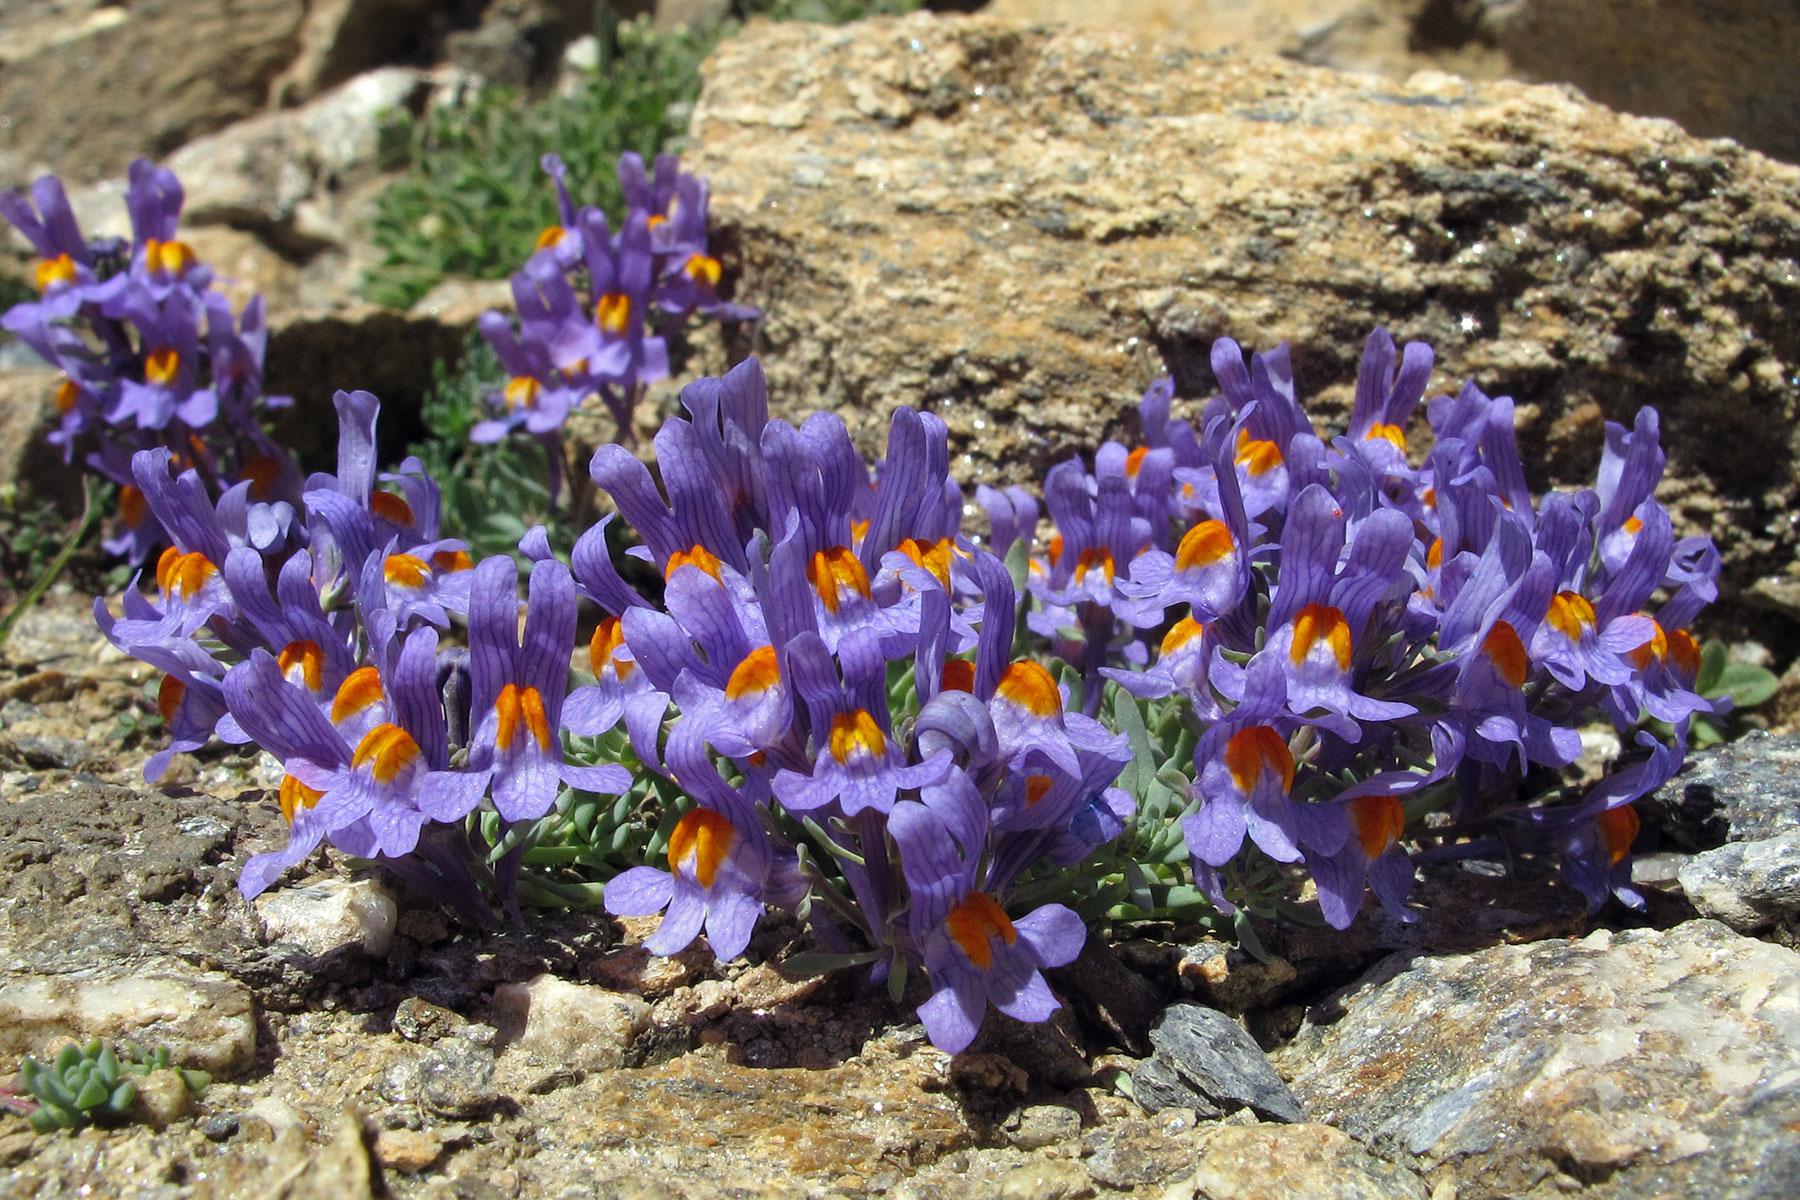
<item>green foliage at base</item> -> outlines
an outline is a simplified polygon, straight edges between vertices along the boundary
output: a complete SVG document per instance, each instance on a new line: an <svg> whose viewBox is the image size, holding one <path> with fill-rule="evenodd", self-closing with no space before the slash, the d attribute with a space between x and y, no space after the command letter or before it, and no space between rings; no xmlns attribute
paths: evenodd
<svg viewBox="0 0 1800 1200"><path fill-rule="evenodd" d="M118 1123L127 1120L137 1091L137 1081L155 1071L172 1069L170 1053L165 1046L149 1052L127 1043L123 1059L110 1043L95 1038L82 1046L69 1045L48 1065L28 1056L20 1069L20 1087L38 1101L39 1107L28 1118L33 1129L41 1133L77 1128L93 1123ZM201 1094L212 1080L204 1071L179 1069L179 1074L191 1094Z"/></svg>

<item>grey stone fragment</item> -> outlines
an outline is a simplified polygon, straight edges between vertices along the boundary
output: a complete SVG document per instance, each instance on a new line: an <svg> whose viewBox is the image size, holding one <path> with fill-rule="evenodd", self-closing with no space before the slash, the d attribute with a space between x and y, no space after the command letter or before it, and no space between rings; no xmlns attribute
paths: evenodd
<svg viewBox="0 0 1800 1200"><path fill-rule="evenodd" d="M1677 874L1683 890L1701 915L1716 918L1741 933L1752 934L1789 924L1800 917L1800 828L1782 835L1751 841L1734 842L1696 855Z"/></svg>
<svg viewBox="0 0 1800 1200"><path fill-rule="evenodd" d="M1694 851L1713 849L1726 843L1771 837L1800 827L1800 735L1755 732L1737 741L1691 754L1683 772L1662 788L1635 803L1641 813L1652 818L1677 844Z"/></svg>
<svg viewBox="0 0 1800 1200"><path fill-rule="evenodd" d="M1307 1026L1277 1056L1309 1110L1371 1149L1454 1183L1458 1200L1547 1195L1588 1185L1591 1200L1684 1196L1731 1200L1800 1195L1800 1015L1800 953L1739 935L1715 921L1699 919L1666 931L1640 930L1493 948L1470 954L1425 959L1343 998L1344 1015L1328 1026Z"/></svg>
<svg viewBox="0 0 1800 1200"><path fill-rule="evenodd" d="M1179 1106L1230 1111L1247 1107L1267 1119L1291 1122L1307 1120L1304 1110L1257 1045L1235 1021L1214 1010L1194 1005L1173 1005L1150 1035L1156 1055L1132 1075L1140 1102L1149 1107L1153 1096L1156 1108Z"/></svg>
<svg viewBox="0 0 1800 1200"><path fill-rule="evenodd" d="M493 1110L502 1100L501 1094L493 1085L495 1058L493 1051L459 1038L449 1038L434 1045L419 1063L420 1093L426 1108L442 1117L463 1118L481 1116Z"/></svg>

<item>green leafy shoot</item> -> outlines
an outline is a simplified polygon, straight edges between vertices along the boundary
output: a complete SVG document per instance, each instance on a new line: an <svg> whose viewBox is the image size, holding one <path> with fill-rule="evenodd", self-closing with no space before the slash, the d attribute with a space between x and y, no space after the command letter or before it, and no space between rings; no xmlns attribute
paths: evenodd
<svg viewBox="0 0 1800 1200"><path fill-rule="evenodd" d="M1710 699L1729 696L1734 703L1731 712L1722 718L1703 716L1692 725L1692 737L1697 746L1713 745L1741 735L1751 727L1750 714L1773 697L1780 686L1779 677L1765 668L1747 663L1729 663L1725 644L1714 639L1703 646L1695 687L1697 693Z"/></svg>
<svg viewBox="0 0 1800 1200"><path fill-rule="evenodd" d="M127 1121L137 1092L137 1081L156 1071L175 1069L191 1094L201 1095L212 1080L205 1071L174 1068L166 1046L149 1051L132 1044L125 1045L123 1058L110 1042L95 1038L84 1045L65 1047L49 1065L28 1056L22 1065L18 1081L23 1092L35 1098L37 1106L28 1118L33 1129L41 1133L78 1128L92 1123L113 1124Z"/></svg>

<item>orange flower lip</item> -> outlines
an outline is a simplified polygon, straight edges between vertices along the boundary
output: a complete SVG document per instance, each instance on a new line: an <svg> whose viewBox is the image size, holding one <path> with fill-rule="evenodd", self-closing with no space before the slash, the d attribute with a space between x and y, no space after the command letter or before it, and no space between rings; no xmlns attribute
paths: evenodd
<svg viewBox="0 0 1800 1200"><path fill-rule="evenodd" d="M996 688L998 695L1038 717L1047 719L1060 716L1062 709L1062 699L1054 679L1046 668L1034 661L1023 660L1012 663L1003 672Z"/></svg>
<svg viewBox="0 0 1800 1200"><path fill-rule="evenodd" d="M609 663L613 667L617 678L622 681L629 676L636 665L635 660L618 658L616 653L625 646L621 622L616 616L600 620L590 641L589 653L592 672L598 680Z"/></svg>
<svg viewBox="0 0 1800 1200"><path fill-rule="evenodd" d="M1529 660L1524 646L1516 631L1510 623L1500 619L1482 643L1481 650L1494 664L1502 679L1514 690L1522 689L1528 676Z"/></svg>
<svg viewBox="0 0 1800 1200"><path fill-rule="evenodd" d="M665 580L673 579L676 572L681 566L694 566L718 581L722 582L723 562L703 545L695 544L689 551L675 551L670 557L664 573Z"/></svg>
<svg viewBox="0 0 1800 1200"><path fill-rule="evenodd" d="M808 565L807 578L829 614L836 614L845 600L853 596L868 599L872 594L868 577L861 563L848 547L838 546L815 553Z"/></svg>
<svg viewBox="0 0 1800 1200"><path fill-rule="evenodd" d="M1197 524L1182 537L1177 549L1175 566L1178 571L1187 571L1208 566L1227 558L1236 549L1230 533L1222 521L1209 520Z"/></svg>
<svg viewBox="0 0 1800 1200"><path fill-rule="evenodd" d="M1283 464L1284 460L1281 449L1274 441L1253 439L1248 429L1240 430L1237 443L1235 462L1246 467L1249 474L1258 477Z"/></svg>
<svg viewBox="0 0 1800 1200"><path fill-rule="evenodd" d="M383 566L383 578L390 584L414 590L424 588L430 577L430 567L425 561L412 555L398 554L387 556Z"/></svg>
<svg viewBox="0 0 1800 1200"><path fill-rule="evenodd" d="M36 266L34 273L34 281L40 293L46 293L55 287L74 282L77 278L77 268L70 256L65 253L52 258L43 259Z"/></svg>
<svg viewBox="0 0 1800 1200"><path fill-rule="evenodd" d="M317 643L309 640L292 642L282 650L277 661L279 670L284 677L292 679L294 670L298 670L304 686L310 691L317 692L321 690L324 661L323 651Z"/></svg>
<svg viewBox="0 0 1800 1200"><path fill-rule="evenodd" d="M623 336L629 331L632 307L630 296L615 292L602 295L596 303L596 323L603 333L615 336Z"/></svg>
<svg viewBox="0 0 1800 1200"><path fill-rule="evenodd" d="M335 724L365 710L383 698L383 689L377 669L372 666L364 666L352 672L339 687L334 699L330 720Z"/></svg>
<svg viewBox="0 0 1800 1200"><path fill-rule="evenodd" d="M1018 936L1012 922L992 897L982 892L974 892L950 911L945 922L947 932L975 966L984 970L989 969L992 963L992 938L997 934L1007 946L1014 944Z"/></svg>
<svg viewBox="0 0 1800 1200"><path fill-rule="evenodd" d="M1593 630L1597 622L1597 614L1592 604L1579 593L1565 590L1558 593L1551 600L1546 619L1548 624L1572 642L1579 642L1585 632Z"/></svg>
<svg viewBox="0 0 1800 1200"><path fill-rule="evenodd" d="M1322 641L1328 645L1340 671L1348 671L1352 657L1352 644L1351 631L1341 610L1315 603L1306 606L1294 618L1290 660L1296 667L1304 663L1315 645Z"/></svg>
<svg viewBox="0 0 1800 1200"><path fill-rule="evenodd" d="M668 860L672 872L691 860L695 878L702 888L710 888L717 876L718 869L728 856L737 836L729 820L717 812L703 808L696 808L682 817L669 837Z"/></svg>
<svg viewBox="0 0 1800 1200"><path fill-rule="evenodd" d="M352 769L370 766L374 779L381 784L391 783L401 773L417 761L421 752L417 743L407 731L397 725L385 722L370 730L360 741L352 757Z"/></svg>
<svg viewBox="0 0 1800 1200"><path fill-rule="evenodd" d="M291 826L300 810L313 808L323 796L323 792L312 788L291 775L284 775L279 790L279 803L284 816Z"/></svg>
<svg viewBox="0 0 1800 1200"><path fill-rule="evenodd" d="M849 713L839 713L833 717L829 740L829 752L838 763L848 765L853 758L879 759L887 752L887 738L868 711L858 709Z"/></svg>
<svg viewBox="0 0 1800 1200"><path fill-rule="evenodd" d="M780 678L777 655L773 646L762 646L751 650L734 669L727 682L725 693L728 700L737 700L748 694L754 693L760 695L779 684Z"/></svg>
<svg viewBox="0 0 1800 1200"><path fill-rule="evenodd" d="M1366 856L1372 860L1378 857L1394 844L1404 832L1406 821L1403 807L1395 795L1371 795L1356 797L1347 804L1352 827Z"/></svg>
<svg viewBox="0 0 1800 1200"><path fill-rule="evenodd" d="M510 683L503 687L495 703L497 722L496 745L502 749L512 749L522 730L529 732L541 750L548 752L554 744L554 736L549 724L546 709L541 695L535 687L520 687Z"/></svg>
<svg viewBox="0 0 1800 1200"><path fill-rule="evenodd" d="M217 568L200 552L182 553L172 545L164 550L158 561L156 576L159 588L170 597L192 597L200 592L206 584L217 572Z"/></svg>
<svg viewBox="0 0 1800 1200"><path fill-rule="evenodd" d="M1272 771L1281 779L1284 792L1291 790L1295 771L1294 759L1286 741L1274 728L1267 726L1254 726L1239 731L1228 740L1224 756L1227 768L1240 790L1247 794L1253 791L1266 772Z"/></svg>

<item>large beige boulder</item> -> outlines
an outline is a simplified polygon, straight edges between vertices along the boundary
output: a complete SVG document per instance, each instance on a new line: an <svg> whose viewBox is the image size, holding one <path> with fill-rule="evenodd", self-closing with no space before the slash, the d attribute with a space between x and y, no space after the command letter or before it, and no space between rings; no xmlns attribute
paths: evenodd
<svg viewBox="0 0 1800 1200"><path fill-rule="evenodd" d="M685 167L711 176L715 242L741 262L736 296L767 310L751 347L764 356L775 402L791 414L818 405L840 409L867 445L878 441L895 404L929 407L949 420L964 481L1034 480L1051 462L1132 430L1131 403L1167 362L1186 398L1212 394L1207 348L1221 334L1261 349L1290 340L1301 386L1323 429L1341 420L1364 339L1375 324L1437 346L1436 391L1470 378L1518 400L1521 442L1536 485L1591 482L1605 418L1627 422L1643 403L1660 407L1672 471L1663 492L1681 525L1717 536L1736 589L1794 563L1800 317L1800 171L1727 142L1693 139L1671 123L1619 115L1566 89L1422 75L1400 84L1277 60L1205 55L1119 33L918 16L841 28L761 24L722 46L709 63Z"/></svg>

